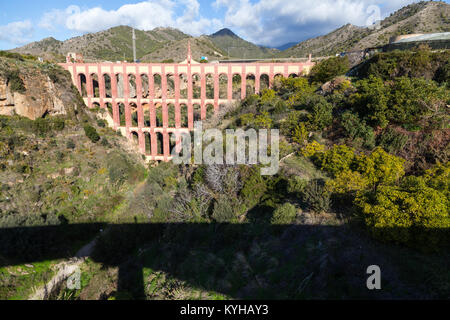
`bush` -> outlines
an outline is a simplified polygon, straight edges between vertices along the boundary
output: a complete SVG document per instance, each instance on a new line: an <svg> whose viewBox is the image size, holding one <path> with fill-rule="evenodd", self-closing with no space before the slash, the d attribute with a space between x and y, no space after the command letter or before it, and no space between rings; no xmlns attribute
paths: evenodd
<svg viewBox="0 0 450 320"><path fill-rule="evenodd" d="M380 134L378 145L385 149L388 153L396 154L397 153L402 151L406 144L408 140L408 136L402 133L398 132L391 128L389 128L383 132L381 136Z"/></svg>
<svg viewBox="0 0 450 320"><path fill-rule="evenodd" d="M233 222L236 216L235 215L233 208L230 204L230 200L229 199L225 197L221 197L215 202L212 217L216 222L220 223Z"/></svg>
<svg viewBox="0 0 450 320"><path fill-rule="evenodd" d="M331 205L331 195L329 191L324 187L322 183L316 180L313 180L305 187L303 195L303 199L308 205L311 210L318 213L323 212L329 212Z"/></svg>
<svg viewBox="0 0 450 320"><path fill-rule="evenodd" d="M66 147L69 149L75 149L76 147L76 145L74 141L70 139L67 141Z"/></svg>
<svg viewBox="0 0 450 320"><path fill-rule="evenodd" d="M310 79L312 82L323 83L327 82L340 75L344 75L349 69L349 62L348 57L340 58L342 57L334 57L323 61L315 65L312 69L310 75Z"/></svg>
<svg viewBox="0 0 450 320"><path fill-rule="evenodd" d="M355 152L353 148L350 148L345 145L334 145L331 149L322 154L321 158L320 156L321 169L326 171L336 176L340 172L347 170L349 170L355 159Z"/></svg>
<svg viewBox="0 0 450 320"><path fill-rule="evenodd" d="M348 111L341 115L341 123L342 127L347 131L348 136L352 141L355 147L359 144L363 146L368 149L373 149L375 146L375 135L374 131L371 127L367 125L365 121L360 119L358 115Z"/></svg>
<svg viewBox="0 0 450 320"><path fill-rule="evenodd" d="M7 70L5 73L8 85L12 92L24 93L26 92L26 88L23 81L20 76L19 70Z"/></svg>
<svg viewBox="0 0 450 320"><path fill-rule="evenodd" d="M289 203L285 203L277 208L274 212L271 221L272 224L283 225L290 224L294 222L296 218L297 212L295 206Z"/></svg>
<svg viewBox="0 0 450 320"><path fill-rule="evenodd" d="M85 125L87 126L84 126L84 130L87 137L94 143L98 142L100 139L100 137L95 128L89 125Z"/></svg>
<svg viewBox="0 0 450 320"><path fill-rule="evenodd" d="M310 125L311 130L320 131L332 124L333 116L333 110L334 106L330 103L329 103L324 99L322 99L314 105L308 116L308 120Z"/></svg>

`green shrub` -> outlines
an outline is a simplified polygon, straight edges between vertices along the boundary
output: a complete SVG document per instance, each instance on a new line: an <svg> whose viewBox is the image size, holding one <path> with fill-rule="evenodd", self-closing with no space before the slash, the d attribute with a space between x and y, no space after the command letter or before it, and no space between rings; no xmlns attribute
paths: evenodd
<svg viewBox="0 0 450 320"><path fill-rule="evenodd" d="M323 212L329 212L331 205L331 195L321 182L313 180L305 187L303 195L303 199L308 205L311 210L318 213Z"/></svg>
<svg viewBox="0 0 450 320"><path fill-rule="evenodd" d="M353 148L350 148L345 145L335 145L330 149L323 154L319 160L321 165L321 169L327 171L335 176L340 172L344 171L349 170L353 163L355 159L355 152Z"/></svg>
<svg viewBox="0 0 450 320"><path fill-rule="evenodd" d="M274 212L271 221L272 224L282 225L289 224L293 223L295 221L297 214L297 210L296 210L295 206L289 203L285 203L277 208Z"/></svg>
<svg viewBox="0 0 450 320"><path fill-rule="evenodd" d="M230 201L231 200L226 197L221 197L215 202L212 217L216 222L221 223L232 222L235 218L235 214L232 205L231 206Z"/></svg>
<svg viewBox="0 0 450 320"><path fill-rule="evenodd" d="M26 92L26 88L22 79L20 76L20 74L19 70L6 70L5 74L7 81L9 87L12 92L24 93Z"/></svg>
<svg viewBox="0 0 450 320"><path fill-rule="evenodd" d="M312 69L310 75L310 79L312 82L323 83L327 82L340 75L344 75L349 69L349 62L348 57L340 58L342 57L334 57L323 61L315 65Z"/></svg>
<svg viewBox="0 0 450 320"><path fill-rule="evenodd" d="M374 131L371 127L367 125L365 121L360 119L358 115L348 111L341 115L341 123L342 127L347 131L348 136L352 141L355 147L359 144L363 145L366 149L373 149L375 145L375 135Z"/></svg>
<svg viewBox="0 0 450 320"><path fill-rule="evenodd" d="M379 138L378 145L382 147L389 153L395 154L402 151L406 144L408 140L408 136L391 128L389 128L383 132L380 136Z"/></svg>
<svg viewBox="0 0 450 320"><path fill-rule="evenodd" d="M297 195L302 194L308 183L308 181L299 177L300 176L294 176L288 180L288 186L287 191L291 194Z"/></svg>
<svg viewBox="0 0 450 320"><path fill-rule="evenodd" d="M330 103L329 103L324 99L314 105L308 116L308 120L310 124L311 129L314 130L320 131L329 126L330 126L333 120L333 110L334 106Z"/></svg>
<svg viewBox="0 0 450 320"><path fill-rule="evenodd" d="M97 120L97 125L102 128L105 128L107 124L105 120Z"/></svg>
<svg viewBox="0 0 450 320"><path fill-rule="evenodd" d="M76 145L74 141L70 139L67 141L66 147L69 149L73 149L72 150L76 148Z"/></svg>
<svg viewBox="0 0 450 320"><path fill-rule="evenodd" d="M87 137L94 143L98 142L100 139L100 137L95 128L89 125L85 125L87 126L84 126L84 130Z"/></svg>

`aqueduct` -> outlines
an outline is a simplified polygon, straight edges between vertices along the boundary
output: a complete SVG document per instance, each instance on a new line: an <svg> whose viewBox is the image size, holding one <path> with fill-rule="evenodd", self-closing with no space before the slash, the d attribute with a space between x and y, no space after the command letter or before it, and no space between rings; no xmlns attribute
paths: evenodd
<svg viewBox="0 0 450 320"><path fill-rule="evenodd" d="M187 60L178 64L107 63L73 63L69 61L60 65L71 73L73 81L89 108L99 107L108 110L112 117L115 131L120 129L130 140L135 140L142 154L146 155L148 160L165 161L171 160L171 151L174 146L171 142L171 136L177 132L188 132L194 129L194 120L203 120L209 115L220 110L221 106L244 98L249 94L257 94L265 88L270 88L276 76L298 76L308 73L314 64L311 60L301 63L211 63L203 64L193 61L189 46Z"/></svg>

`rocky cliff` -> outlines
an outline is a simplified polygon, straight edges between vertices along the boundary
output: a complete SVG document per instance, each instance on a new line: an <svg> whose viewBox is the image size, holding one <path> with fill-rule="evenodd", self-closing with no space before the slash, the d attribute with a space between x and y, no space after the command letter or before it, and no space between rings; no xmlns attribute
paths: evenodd
<svg viewBox="0 0 450 320"><path fill-rule="evenodd" d="M0 58L0 115L13 115L15 114L29 118L33 120L48 115L67 115L75 113L78 109L82 107L83 103L72 83L70 74L66 72L56 65L48 64L41 64L36 62L18 61Z"/></svg>

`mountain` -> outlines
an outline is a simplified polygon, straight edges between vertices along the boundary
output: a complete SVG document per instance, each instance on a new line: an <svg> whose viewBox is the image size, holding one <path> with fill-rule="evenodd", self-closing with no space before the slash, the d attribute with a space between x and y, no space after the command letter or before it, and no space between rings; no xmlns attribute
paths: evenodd
<svg viewBox="0 0 450 320"><path fill-rule="evenodd" d="M324 56L333 55L345 51L360 50L368 47L372 47L387 44L390 38L402 34L442 32L446 32L450 31L450 5L444 2L434 1L423 1L403 7L382 21L379 29L372 29L364 27L360 27L349 24L341 27L326 35L304 41L280 53L278 57L306 57L310 52L315 56Z"/></svg>
<svg viewBox="0 0 450 320"><path fill-rule="evenodd" d="M187 38L176 41L167 42L160 48L140 58L142 62L157 62L168 61L180 62L186 59L188 48L188 41L190 41L193 60L200 61L202 57L206 56L210 61L224 58L226 54L223 50L215 45L208 36L203 36L196 38Z"/></svg>
<svg viewBox="0 0 450 320"><path fill-rule="evenodd" d="M25 54L29 54L41 56L45 58L55 58L60 61L69 52L78 52L83 54L86 61L93 60L108 60L112 61L121 60L126 60L131 61L133 56L132 41L132 28L127 26L119 26L101 32L88 34L63 41L59 41L53 38L49 38L23 46L11 51ZM163 47L166 43L190 37L188 35L174 28L157 28L150 31L136 30L137 46L137 56L141 57L147 54Z"/></svg>
<svg viewBox="0 0 450 320"><path fill-rule="evenodd" d="M282 51L286 50L296 45L298 43L294 42L291 42L287 43L283 45L276 47L274 48L279 50Z"/></svg>
<svg viewBox="0 0 450 320"><path fill-rule="evenodd" d="M231 57L240 58L271 58L276 56L279 52L279 50L259 46L245 40L241 38L234 33L230 29L225 28L209 36L209 38L217 47L221 49L225 52L227 56Z"/></svg>

